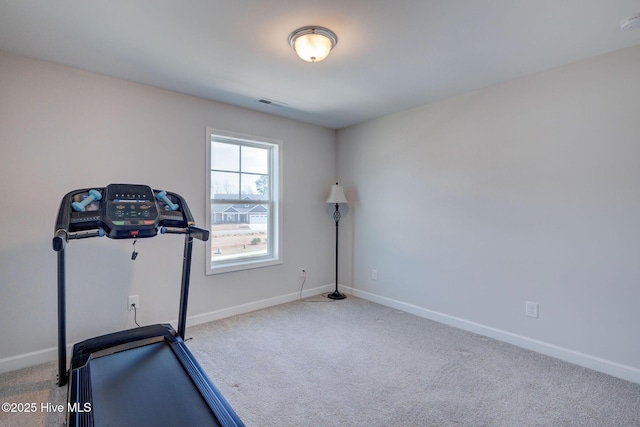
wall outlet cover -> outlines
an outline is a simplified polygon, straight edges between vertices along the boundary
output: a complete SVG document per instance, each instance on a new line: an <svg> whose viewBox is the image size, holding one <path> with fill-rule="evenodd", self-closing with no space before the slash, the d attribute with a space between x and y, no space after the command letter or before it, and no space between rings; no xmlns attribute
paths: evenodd
<svg viewBox="0 0 640 427"><path fill-rule="evenodd" d="M538 318L539 316L539 308L538 303L534 302L526 301L526 316L534 318Z"/></svg>

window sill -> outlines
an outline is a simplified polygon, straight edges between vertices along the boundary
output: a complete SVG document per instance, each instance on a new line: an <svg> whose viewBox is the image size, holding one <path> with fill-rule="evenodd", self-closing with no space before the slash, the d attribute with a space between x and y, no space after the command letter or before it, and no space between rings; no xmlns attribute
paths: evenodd
<svg viewBox="0 0 640 427"><path fill-rule="evenodd" d="M212 275L233 272L278 265L283 264L282 259L270 259L266 260L262 259L263 260L255 260L251 261L243 260L233 264L229 263L222 265L216 266L215 264L208 267L205 275Z"/></svg>

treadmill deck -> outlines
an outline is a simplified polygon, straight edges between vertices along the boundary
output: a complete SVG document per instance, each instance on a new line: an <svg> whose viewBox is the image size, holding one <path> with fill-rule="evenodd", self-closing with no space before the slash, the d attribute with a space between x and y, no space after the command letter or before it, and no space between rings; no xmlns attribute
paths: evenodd
<svg viewBox="0 0 640 427"><path fill-rule="evenodd" d="M189 425L202 425L203 420L211 420L213 426L220 426L199 391L187 375L175 374L184 369L166 342L157 342L125 351L112 354L91 360L91 378L93 399L101 403L93 408L94 423L96 427L106 426L145 425L166 426Z"/></svg>

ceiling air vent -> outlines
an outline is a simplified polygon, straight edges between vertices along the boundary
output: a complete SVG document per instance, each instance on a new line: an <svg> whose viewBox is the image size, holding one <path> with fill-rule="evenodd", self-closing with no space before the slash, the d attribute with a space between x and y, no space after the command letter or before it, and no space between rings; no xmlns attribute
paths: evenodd
<svg viewBox="0 0 640 427"><path fill-rule="evenodd" d="M272 100L265 98L261 98L257 100L257 102L267 105L275 107L284 107L288 104L285 103Z"/></svg>

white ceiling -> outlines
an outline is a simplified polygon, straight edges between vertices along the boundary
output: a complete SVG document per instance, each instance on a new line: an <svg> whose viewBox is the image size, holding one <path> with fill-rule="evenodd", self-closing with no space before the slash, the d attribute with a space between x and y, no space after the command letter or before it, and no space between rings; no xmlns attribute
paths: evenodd
<svg viewBox="0 0 640 427"><path fill-rule="evenodd" d="M640 0L225 0L0 0L0 50L7 51L129 80L337 129L426 103L640 43L640 30L624 31L618 27L621 19L640 12ZM328 27L338 35L338 44L325 61L313 64L300 60L287 44L288 33L306 24ZM268 106L257 102L260 97L288 104L284 107Z"/></svg>

